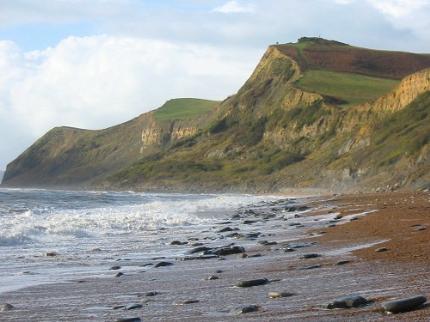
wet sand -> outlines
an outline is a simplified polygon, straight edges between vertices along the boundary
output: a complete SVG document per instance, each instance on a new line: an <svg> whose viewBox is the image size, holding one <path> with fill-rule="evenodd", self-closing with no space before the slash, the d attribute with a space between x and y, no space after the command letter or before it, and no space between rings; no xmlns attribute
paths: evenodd
<svg viewBox="0 0 430 322"><path fill-rule="evenodd" d="M234 321L238 320L269 321L429 321L430 307L389 317L380 311L380 305L385 300L416 295L430 296L430 194L393 193L387 194L333 196L302 199L292 202L269 203L241 210L236 214L226 214L229 222L220 222L210 231L196 233L191 237L211 248L233 244L244 247L248 258L241 253L206 259L183 261L184 257L156 259L143 263L130 263L125 259L112 261L112 265L120 265L121 269L112 271L110 277L79 280L62 283L35 286L0 295L0 303L10 303L15 307L12 311L0 312L0 321L114 321L120 318L139 317L144 321L150 320L159 321ZM326 305L338 297L358 293L374 303L360 308L327 310ZM267 278L269 283L248 288L233 287L238 281ZM295 295L276 299L268 298L268 291L290 292ZM251 232L260 232L264 234L254 239L247 237L232 238L234 233L246 235ZM257 305L259 311L245 314L238 312L248 305ZM123 270L128 265L139 265L141 271L129 272ZM172 262L171 266L155 268L154 264L162 261ZM140 303L141 308L127 310L120 306ZM303 254L320 254L317 258L303 259ZM194 248L189 244L176 247L185 251ZM374 252L381 247L387 248L386 252ZM158 292L155 296L145 296L150 291ZM227 227L233 230L220 233L219 230ZM299 209L304 202L310 209ZM350 261L343 265L336 265L340 261ZM186 300L199 301L185 305ZM120 271L126 275L114 277ZM214 274L218 279L208 280ZM264 239L270 243L262 246ZM295 250L286 252L289 247Z"/></svg>

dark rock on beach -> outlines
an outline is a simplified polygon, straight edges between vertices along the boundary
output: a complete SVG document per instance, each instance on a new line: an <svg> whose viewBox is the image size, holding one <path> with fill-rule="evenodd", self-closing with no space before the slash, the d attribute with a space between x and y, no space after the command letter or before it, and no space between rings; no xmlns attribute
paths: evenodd
<svg viewBox="0 0 430 322"><path fill-rule="evenodd" d="M351 261L349 260L343 260L339 261L335 264L339 266L344 265L351 263Z"/></svg>
<svg viewBox="0 0 430 322"><path fill-rule="evenodd" d="M14 309L14 306L8 303L4 303L6 304L0 304L0 312L2 312L9 311Z"/></svg>
<svg viewBox="0 0 430 322"><path fill-rule="evenodd" d="M143 307L143 305L138 303L132 303L134 304L130 304L125 307L126 311L127 310L139 309Z"/></svg>
<svg viewBox="0 0 430 322"><path fill-rule="evenodd" d="M304 259L309 259L321 257L321 255L319 254L312 253L310 254L305 254L301 257Z"/></svg>
<svg viewBox="0 0 430 322"><path fill-rule="evenodd" d="M132 318L120 318L115 321L117 322L139 322L143 321L140 319L142 318L136 317Z"/></svg>
<svg viewBox="0 0 430 322"><path fill-rule="evenodd" d="M387 252L388 250L388 248L382 247L377 249L374 251L378 253L384 252Z"/></svg>
<svg viewBox="0 0 430 322"><path fill-rule="evenodd" d="M402 299L386 302L382 304L382 306L386 312L395 313L400 313L409 311L417 309L427 302L427 298L423 296L417 296L413 297Z"/></svg>
<svg viewBox="0 0 430 322"><path fill-rule="evenodd" d="M368 304L369 302L364 297L357 295L349 295L351 296L347 296L338 298L331 303L327 306L328 309L341 308L353 308L363 306Z"/></svg>
<svg viewBox="0 0 430 322"><path fill-rule="evenodd" d="M234 286L244 288L248 287L252 287L255 286L264 285L270 282L269 281L269 280L265 278L261 279L257 279L251 280L241 281Z"/></svg>
<svg viewBox="0 0 430 322"><path fill-rule="evenodd" d="M148 297L152 297L158 295L159 293L155 291L151 291L144 294L144 295Z"/></svg>
<svg viewBox="0 0 430 322"><path fill-rule="evenodd" d="M199 300L189 299L191 300L187 300L175 303L175 305L187 305L197 303L199 303Z"/></svg>
<svg viewBox="0 0 430 322"><path fill-rule="evenodd" d="M160 262L154 265L155 268L170 266L171 266L174 264L170 262L161 261L163 262Z"/></svg>
<svg viewBox="0 0 430 322"><path fill-rule="evenodd" d="M209 254L214 254L220 256L224 256L228 255L244 253L245 251L245 249L243 247L239 246L224 246L226 247L221 247L210 251Z"/></svg>
<svg viewBox="0 0 430 322"><path fill-rule="evenodd" d="M124 275L124 273L120 272L119 272L114 276L116 277L120 277Z"/></svg>
<svg viewBox="0 0 430 322"><path fill-rule="evenodd" d="M183 241L175 240L171 242L170 245L185 245L189 243L187 241Z"/></svg>
<svg viewBox="0 0 430 322"><path fill-rule="evenodd" d="M109 269L112 270L117 270L121 269L121 266L113 266Z"/></svg>
<svg viewBox="0 0 430 322"><path fill-rule="evenodd" d="M203 253L211 250L211 248L204 246L199 246L197 247L192 249L186 252L186 254L192 254L199 253Z"/></svg>
<svg viewBox="0 0 430 322"><path fill-rule="evenodd" d="M273 299L277 298L290 297L295 295L294 293L286 292L269 292L268 295L268 297Z"/></svg>
<svg viewBox="0 0 430 322"><path fill-rule="evenodd" d="M260 308L256 305L248 305L250 306L246 306L241 309L240 309L239 313L242 314L250 313L255 312L257 312L259 309Z"/></svg>

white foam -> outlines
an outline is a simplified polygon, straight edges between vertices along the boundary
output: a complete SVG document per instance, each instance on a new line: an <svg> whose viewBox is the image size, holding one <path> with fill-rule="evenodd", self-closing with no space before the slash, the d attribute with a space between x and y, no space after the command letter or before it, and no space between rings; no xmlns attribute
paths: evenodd
<svg viewBox="0 0 430 322"><path fill-rule="evenodd" d="M162 227L186 226L207 224L216 219L206 213L221 212L263 200L274 199L279 197L261 197L249 195L201 195L197 198L192 195L176 195L171 199L162 194L144 194L154 200L148 202L148 198L144 203L135 205L114 206L85 209L66 210L48 209L29 210L23 213L11 213L0 216L0 246L6 246L42 242L51 242L57 240L71 240L79 238L111 236L157 230Z"/></svg>

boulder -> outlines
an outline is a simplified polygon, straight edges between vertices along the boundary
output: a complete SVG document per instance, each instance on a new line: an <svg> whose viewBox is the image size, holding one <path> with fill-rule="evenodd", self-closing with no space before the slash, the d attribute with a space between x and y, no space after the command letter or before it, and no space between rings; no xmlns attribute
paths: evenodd
<svg viewBox="0 0 430 322"><path fill-rule="evenodd" d="M410 311L418 308L427 302L427 298L423 296L413 296L415 297L410 297L408 298L391 301L383 303L382 306L386 312L394 313L398 313Z"/></svg>
<svg viewBox="0 0 430 322"><path fill-rule="evenodd" d="M351 308L363 306L368 304L370 302L363 297L359 295L349 295L351 296L347 296L338 298L331 303L327 306L328 309L341 308Z"/></svg>

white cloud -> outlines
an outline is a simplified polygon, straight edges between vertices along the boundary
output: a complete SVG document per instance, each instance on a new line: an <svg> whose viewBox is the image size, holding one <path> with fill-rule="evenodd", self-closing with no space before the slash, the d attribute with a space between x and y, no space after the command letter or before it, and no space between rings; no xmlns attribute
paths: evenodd
<svg viewBox="0 0 430 322"><path fill-rule="evenodd" d="M222 99L234 92L251 73L259 52L240 54L233 49L185 44L178 45L168 42L138 38L105 36L69 37L60 42L57 46L40 51L22 52L11 42L0 42L0 151L0 155L8 161L24 150L23 142L10 146L19 137L28 144L52 127L62 125L90 128L99 128L115 124L129 119L160 105L169 98L182 97L196 97Z"/></svg>
<svg viewBox="0 0 430 322"><path fill-rule="evenodd" d="M396 18L403 17L422 9L425 6L430 4L429 0L367 0L368 2L383 13L389 16Z"/></svg>
<svg viewBox="0 0 430 322"><path fill-rule="evenodd" d="M226 14L241 13L254 13L255 11L255 7L251 4L239 3L238 1L232 0L214 9L213 11L222 13Z"/></svg>

